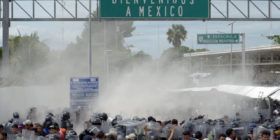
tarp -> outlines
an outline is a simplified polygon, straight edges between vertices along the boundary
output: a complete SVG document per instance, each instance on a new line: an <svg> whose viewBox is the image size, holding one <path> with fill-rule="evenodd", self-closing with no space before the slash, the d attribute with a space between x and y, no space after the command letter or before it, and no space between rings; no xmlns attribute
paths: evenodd
<svg viewBox="0 0 280 140"><path fill-rule="evenodd" d="M217 91L225 93L233 94L237 95L246 96L252 98L262 98L267 97L273 93L276 92L273 96L269 96L273 99L280 100L280 87L269 87L253 86L249 86L231 85L217 85L219 86L207 87L203 87L189 88L172 90L172 92L183 92L202 91ZM275 91L279 91L277 92Z"/></svg>

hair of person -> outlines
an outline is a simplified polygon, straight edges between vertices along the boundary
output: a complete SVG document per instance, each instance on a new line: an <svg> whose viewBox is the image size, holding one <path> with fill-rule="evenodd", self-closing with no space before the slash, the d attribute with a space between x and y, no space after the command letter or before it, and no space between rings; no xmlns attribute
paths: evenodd
<svg viewBox="0 0 280 140"><path fill-rule="evenodd" d="M178 120L176 119L172 119L171 123L174 124L178 124Z"/></svg>
<svg viewBox="0 0 280 140"><path fill-rule="evenodd" d="M226 137L226 135L225 134L221 134L220 133L219 138L222 137Z"/></svg>
<svg viewBox="0 0 280 140"><path fill-rule="evenodd" d="M181 134L186 135L191 135L190 131L186 130Z"/></svg>
<svg viewBox="0 0 280 140"><path fill-rule="evenodd" d="M200 131L196 131L198 132L195 132L195 138L197 139L201 139L202 137L202 133Z"/></svg>
<svg viewBox="0 0 280 140"><path fill-rule="evenodd" d="M231 128L230 128L226 130L226 135L229 137L232 133L234 130Z"/></svg>
<svg viewBox="0 0 280 140"><path fill-rule="evenodd" d="M264 131L261 131L261 136L266 135L270 136L271 135L270 131L266 130L262 130Z"/></svg>

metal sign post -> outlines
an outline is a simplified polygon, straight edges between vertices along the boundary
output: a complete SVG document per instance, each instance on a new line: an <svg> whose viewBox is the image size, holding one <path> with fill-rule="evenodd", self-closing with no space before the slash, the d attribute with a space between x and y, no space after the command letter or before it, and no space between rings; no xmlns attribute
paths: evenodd
<svg viewBox="0 0 280 140"><path fill-rule="evenodd" d="M3 17L2 24L3 32L2 36L3 34L2 40L3 38L2 59L3 59L2 62L2 75L4 78L8 78L9 72L9 38L8 40L9 36L9 21L10 23L9 18L9 0L3 0Z"/></svg>
<svg viewBox="0 0 280 140"><path fill-rule="evenodd" d="M244 77L246 77L246 66L245 68L246 63L246 59L245 44L245 34L243 33L241 34L242 38L242 75L243 79L245 78L246 80L247 78Z"/></svg>
<svg viewBox="0 0 280 140"><path fill-rule="evenodd" d="M230 68L231 82L232 80L232 73L233 75L232 68L233 68L232 65L232 55L233 57L232 53L232 49L233 45L231 43L231 47L230 60ZM230 25L231 27L231 33L233 33L233 26L235 22L235 21L227 25Z"/></svg>
<svg viewBox="0 0 280 140"><path fill-rule="evenodd" d="M88 74L90 78L92 75L92 44L91 46L92 42L92 26L91 22L92 24L91 15L92 17L91 13L92 9L91 8L91 0L89 0L89 40L88 49L89 53L88 51L89 55L88 57L89 61L88 59L89 63L89 67Z"/></svg>

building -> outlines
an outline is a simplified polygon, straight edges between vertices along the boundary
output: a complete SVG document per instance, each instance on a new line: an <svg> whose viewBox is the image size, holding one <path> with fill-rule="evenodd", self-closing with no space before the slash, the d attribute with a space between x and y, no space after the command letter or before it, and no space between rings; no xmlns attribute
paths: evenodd
<svg viewBox="0 0 280 140"><path fill-rule="evenodd" d="M280 45L269 45L267 46L260 46L252 48L253 47L245 49L246 55L246 59L245 63L246 69L246 76L256 84L267 84L280 85ZM212 73L213 75L217 75L221 73L234 76L239 75L241 70L242 53L241 49L237 50L232 50L232 66L230 62L231 51L219 51L211 52L213 51L194 53L188 53L184 55L185 61L186 66L191 73L199 71L203 73Z"/></svg>

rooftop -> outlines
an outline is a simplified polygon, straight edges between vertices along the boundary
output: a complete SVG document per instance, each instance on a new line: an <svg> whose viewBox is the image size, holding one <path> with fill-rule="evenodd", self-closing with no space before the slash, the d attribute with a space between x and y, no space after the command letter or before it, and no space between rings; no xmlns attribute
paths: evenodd
<svg viewBox="0 0 280 140"><path fill-rule="evenodd" d="M267 45L255 47L251 47L245 48L246 53L247 52L251 52L266 51L272 51L279 50L280 52L280 46L279 44L277 45ZM229 52L231 51L209 51L205 52L201 52L191 53L186 53L185 52L184 57L197 56L215 55L227 54L231 53ZM232 52L235 53L240 53L243 51L240 49L233 49Z"/></svg>

